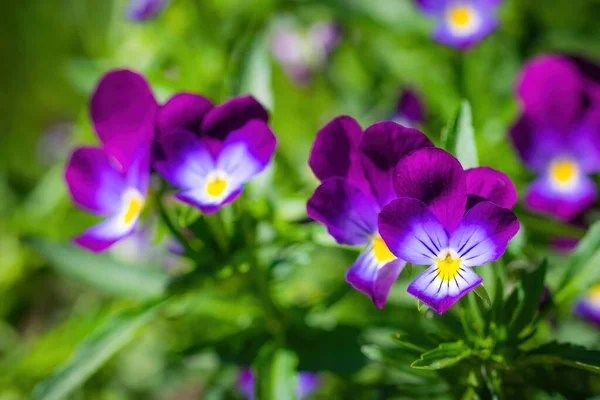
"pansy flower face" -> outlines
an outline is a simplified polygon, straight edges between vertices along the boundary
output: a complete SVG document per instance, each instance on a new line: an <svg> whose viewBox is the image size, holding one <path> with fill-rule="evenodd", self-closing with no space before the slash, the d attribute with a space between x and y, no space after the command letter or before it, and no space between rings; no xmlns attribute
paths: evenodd
<svg viewBox="0 0 600 400"><path fill-rule="evenodd" d="M542 56L527 64L519 80L518 91L523 107L523 114L511 131L511 137L515 146L526 165L539 175L527 190L526 203L529 208L544 213L553 215L560 219L570 220L590 206L596 198L596 187L588 175L600 171L600 103L597 96L600 91L581 71L573 60L557 56Z"/></svg>
<svg viewBox="0 0 600 400"><path fill-rule="evenodd" d="M497 27L496 9L500 4L502 0L416 0L417 5L422 12L435 18L437 23L437 27L434 36L436 40L449 46L460 48L466 48L480 41Z"/></svg>
<svg viewBox="0 0 600 400"><path fill-rule="evenodd" d="M575 313L581 317L593 323L594 323L600 327L600 283L591 288L584 298L578 302L577 307L576 305Z"/></svg>
<svg viewBox="0 0 600 400"><path fill-rule="evenodd" d="M167 103L159 113L159 136L156 147L154 165L158 172L174 186L182 190L175 196L180 200L196 207L207 213L214 213L222 206L232 201L241 193L244 184L248 182L266 167L272 158L276 145L276 139L267 123L268 114L252 96L235 98L214 109L197 98L178 99L179 106ZM195 113L189 110L202 110Z"/></svg>
<svg viewBox="0 0 600 400"><path fill-rule="evenodd" d="M405 262L396 258L389 250L381 237L377 224L377 216L383 207L396 197L392 180L394 168L400 159L414 149L434 146L423 134L413 129L406 128L393 122L381 122L370 127L364 132L355 120L347 116L335 118L319 132L312 150L309 163L314 173L322 182L308 202L307 211L310 217L326 225L329 232L339 244L367 246L365 250L347 272L346 279L355 288L370 297L377 307L383 307L390 289L404 266Z"/></svg>
<svg viewBox="0 0 600 400"><path fill-rule="evenodd" d="M384 207L379 217L379 230L390 251L399 258L411 263L430 266L427 270L418 276L408 287L408 292L441 314L468 292L480 284L483 280L471 269L498 259L504 252L509 241L519 231L519 224L514 214L510 209L516 200L516 194L512 185L507 185L503 175L494 170L483 168L464 171L456 158L441 149L419 149L401 159L396 168L394 186L399 198Z"/></svg>
<svg viewBox="0 0 600 400"><path fill-rule="evenodd" d="M127 18L132 21L140 22L142 21L146 21L155 17L162 12L162 10L166 7L170 0L130 0L129 4L126 11Z"/></svg>
<svg viewBox="0 0 600 400"><path fill-rule="evenodd" d="M298 381L296 391L296 399L301 400L309 396L315 392L321 384L321 381L315 373L300 371L297 376ZM255 380L254 374L250 368L244 368L238 377L237 386L238 391L249 400L254 400L255 398L254 394Z"/></svg>

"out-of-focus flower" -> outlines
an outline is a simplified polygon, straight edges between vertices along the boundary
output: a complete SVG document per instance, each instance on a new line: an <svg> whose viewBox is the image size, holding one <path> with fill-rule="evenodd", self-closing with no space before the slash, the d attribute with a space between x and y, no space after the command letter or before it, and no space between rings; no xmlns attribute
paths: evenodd
<svg viewBox="0 0 600 400"><path fill-rule="evenodd" d="M64 161L68 154L68 145L72 136L73 124L70 122L61 122L52 125L43 131L38 143L37 150L38 159L42 165L52 165L60 160Z"/></svg>
<svg viewBox="0 0 600 400"><path fill-rule="evenodd" d="M585 297L579 301L575 309L575 313L581 317L599 326L600 328L600 283L590 289Z"/></svg>
<svg viewBox="0 0 600 400"><path fill-rule="evenodd" d="M488 168L478 168L464 171L459 161L450 154L440 149L418 149L399 161L394 176L394 187L399 198L384 207L379 216L379 232L391 252L396 256L410 263L430 266L409 285L408 292L440 314L444 312L463 296L482 282L482 278L472 271L472 267L479 266L496 260L503 255L510 240L519 231L519 224L515 215L510 209L516 202L514 187L505 180L505 175Z"/></svg>
<svg viewBox="0 0 600 400"><path fill-rule="evenodd" d="M298 381L296 392L296 396L298 400L301 400L309 396L317 390L321 383L318 375L310 372L299 372L297 377ZM249 400L254 400L255 398L254 394L255 378L251 369L245 368L240 373L237 384L238 391Z"/></svg>
<svg viewBox="0 0 600 400"><path fill-rule="evenodd" d="M217 107L207 105L202 116L189 110L203 108L198 106L190 107L194 99L188 95L187 100L180 98L168 102L159 112L158 123L159 135L156 142L154 165L158 172L175 187L182 190L175 195L177 199L197 207L206 213L216 212L219 208L237 198L243 189L243 185L251 180L269 164L276 146L276 139L268 124L268 113L252 96L246 96L234 98Z"/></svg>
<svg viewBox="0 0 600 400"><path fill-rule="evenodd" d="M126 10L126 15L129 20L137 22L147 21L148 20L156 17L163 11L170 1L171 0L131 0Z"/></svg>
<svg viewBox="0 0 600 400"><path fill-rule="evenodd" d="M393 121L401 125L408 127L417 127L424 122L425 109L421 99L414 90L407 89L409 90L404 90L398 102L396 111L393 117Z"/></svg>
<svg viewBox="0 0 600 400"><path fill-rule="evenodd" d="M518 81L517 90L522 103L523 113L511 130L511 138L519 154L526 165L539 175L528 188L525 201L530 209L543 213L553 215L562 220L570 220L587 209L596 199L597 192L595 184L587 175L600 171L600 92L598 82L585 72L580 62L566 57L551 55L544 55L534 59L525 66Z"/></svg>
<svg viewBox="0 0 600 400"><path fill-rule="evenodd" d="M498 22L495 12L503 0L415 0L418 7L423 13L435 18L437 25L434 35L435 40L446 45L463 49L475 44L496 29Z"/></svg>
<svg viewBox="0 0 600 400"><path fill-rule="evenodd" d="M334 24L329 22L317 22L307 30L301 30L288 21L282 21L274 27L271 36L271 49L273 56L277 59L291 79L299 83L306 83L310 80L314 72L322 70L325 66L328 58L339 42L340 34L338 27Z"/></svg>
<svg viewBox="0 0 600 400"><path fill-rule="evenodd" d="M380 235L377 225L377 215L383 207L396 197L392 181L395 166L401 158L416 149L434 146L427 137L420 132L389 121L377 123L364 131L355 120L347 116L342 116L334 119L318 132L311 154L309 163L314 173L322 182L308 201L307 210L309 216L325 225L339 244L368 246L346 273L346 279L352 286L366 295L380 308L384 305L389 291L405 264L390 252Z"/></svg>
<svg viewBox="0 0 600 400"><path fill-rule="evenodd" d="M558 236L551 239L550 244L553 249L560 253L567 253L576 248L580 240L577 238L565 236Z"/></svg>
<svg viewBox="0 0 600 400"><path fill-rule="evenodd" d="M157 105L146 81L140 76L130 71L122 70L108 73L100 82L91 100L91 115L95 129L102 143L103 148L84 147L75 150L68 161L65 176L73 201L81 207L97 215L107 217L105 221L89 229L74 239L75 243L96 252L104 251L117 241L131 234L134 230L145 202L150 174L150 153L154 131L154 117Z"/></svg>

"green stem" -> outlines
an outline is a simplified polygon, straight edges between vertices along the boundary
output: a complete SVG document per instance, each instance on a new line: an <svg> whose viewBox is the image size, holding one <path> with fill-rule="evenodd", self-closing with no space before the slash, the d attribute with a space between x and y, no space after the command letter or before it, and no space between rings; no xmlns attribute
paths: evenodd
<svg viewBox="0 0 600 400"><path fill-rule="evenodd" d="M163 199L164 191L165 190L161 190L156 199L159 214L161 218L168 228L170 232L178 241L184 247L186 255L191 258L194 258L197 253L189 244L179 229L175 225L171 220L164 205Z"/></svg>
<svg viewBox="0 0 600 400"><path fill-rule="evenodd" d="M228 235L225 228L224 222L219 211L217 213L209 215L204 216L206 222L209 226L214 236L218 246L220 254L226 254L228 250Z"/></svg>

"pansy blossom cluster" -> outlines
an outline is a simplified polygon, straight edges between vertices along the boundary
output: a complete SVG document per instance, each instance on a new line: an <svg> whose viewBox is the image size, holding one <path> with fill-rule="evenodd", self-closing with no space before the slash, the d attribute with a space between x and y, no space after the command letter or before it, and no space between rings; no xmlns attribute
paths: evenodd
<svg viewBox="0 0 600 400"><path fill-rule="evenodd" d="M109 72L100 82L91 100L91 114L94 126L102 144L100 148L86 147L75 150L67 164L65 176L74 202L81 207L107 219L75 238L74 242L95 252L104 251L116 242L134 232L148 194L148 185L152 165L167 181L180 190L175 197L207 213L214 212L240 195L244 185L265 168L272 158L277 140L268 125L268 112L251 96L236 97L216 107L204 96L188 93L177 93L163 105L158 105L148 84L141 75L125 70Z"/></svg>
<svg viewBox="0 0 600 400"><path fill-rule="evenodd" d="M318 133L310 158L310 166L321 182L306 206L309 216L326 225L330 234L341 244L367 246L365 250L347 272L346 279L354 287L370 297L377 307L383 307L390 289L407 262L431 266L409 286L408 292L441 314L469 291L481 283L482 279L470 269L496 260L503 254L511 238L517 233L519 226L516 216L510 209L517 201L514 185L505 174L487 167L474 168L464 171L458 160L444 150L438 149L420 132L392 122L380 122L363 131L353 118L345 116L334 119Z"/></svg>

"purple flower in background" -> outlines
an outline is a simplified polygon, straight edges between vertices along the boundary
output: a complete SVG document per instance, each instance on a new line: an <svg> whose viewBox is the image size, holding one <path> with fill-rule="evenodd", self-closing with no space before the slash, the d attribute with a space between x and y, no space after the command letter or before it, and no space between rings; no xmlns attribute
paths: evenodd
<svg viewBox="0 0 600 400"><path fill-rule="evenodd" d="M130 0L129 4L126 11L127 18L132 21L139 22L146 21L155 17L161 13L168 4L170 0Z"/></svg>
<svg viewBox="0 0 600 400"><path fill-rule="evenodd" d="M425 109L421 99L415 91L409 89L404 91L399 99L395 115L393 117L393 121L401 125L408 127L416 127L422 124L424 120Z"/></svg>
<svg viewBox="0 0 600 400"><path fill-rule="evenodd" d="M181 190L175 198L199 208L206 213L216 212L220 207L234 200L242 191L244 185L265 169L273 156L276 145L276 139L268 124L268 113L252 96L236 97L213 109L211 104L200 96L185 94L174 97L162 107L157 118L158 132L154 155L154 165L158 172L170 183Z"/></svg>
<svg viewBox="0 0 600 400"><path fill-rule="evenodd" d="M313 72L323 69L331 52L335 49L339 41L340 35L339 29L335 24L327 22L318 22L313 25L308 30L304 31L296 27L291 22L283 21L275 26L271 35L271 50L273 55L282 66L290 78L299 83L305 83L310 81Z"/></svg>
<svg viewBox="0 0 600 400"><path fill-rule="evenodd" d="M575 309L575 313L579 316L595 324L600 327L600 283L591 288L588 292L585 298L581 299L578 303Z"/></svg>
<svg viewBox="0 0 600 400"><path fill-rule="evenodd" d="M511 130L511 140L525 164L538 175L528 188L525 200L526 204L530 209L543 213L553 215L562 220L570 220L587 209L596 199L597 191L595 185L588 175L600 171L600 92L597 82L598 76L593 77L587 74L590 68L583 68L584 64L574 59L552 55L536 57L525 66L518 81L517 90L522 103L523 113Z"/></svg>
<svg viewBox="0 0 600 400"><path fill-rule="evenodd" d="M94 127L102 143L102 148L85 147L77 149L73 152L66 166L65 177L74 203L94 214L108 218L103 222L90 228L74 239L75 243L96 252L104 251L117 241L129 235L134 231L141 212L145 203L150 175L150 152L154 131L154 117L157 105L146 81L140 76L130 71L122 70L107 73L100 82L91 100L91 115Z"/></svg>
<svg viewBox="0 0 600 400"><path fill-rule="evenodd" d="M426 136L414 129L407 128L390 121L377 123L364 131L355 120L345 115L334 119L318 132L311 154L309 163L314 173L322 182L308 201L307 210L309 216L325 225L339 244L368 246L346 273L346 279L352 286L366 295L381 309L384 305L389 291L405 264L390 252L379 233L377 217L381 209L392 200L396 198L392 178L395 166L401 158L416 149L434 146Z"/></svg>
<svg viewBox="0 0 600 400"><path fill-rule="evenodd" d="M435 18L437 26L434 35L435 40L446 45L462 49L466 48L480 41L486 36L496 29L498 22L495 12L503 0L416 0L416 4L423 13Z"/></svg>
<svg viewBox="0 0 600 400"><path fill-rule="evenodd" d="M298 400L301 400L309 396L319 387L321 383L318 375L310 372L299 372L297 377L298 381L296 392L296 396ZM249 400L254 400L255 398L254 394L255 378L251 368L244 368L240 373L237 384L238 391Z"/></svg>
<svg viewBox="0 0 600 400"><path fill-rule="evenodd" d="M444 150L428 148L416 150L399 161L393 183L399 198L384 207L379 217L379 230L390 251L399 258L411 263L430 266L409 285L408 292L440 314L444 312L463 296L482 282L482 278L472 271L472 267L481 266L502 256L510 240L519 231L519 224L515 215L510 209L516 202L516 192L504 174L489 168L477 168L464 171L458 160Z"/></svg>

